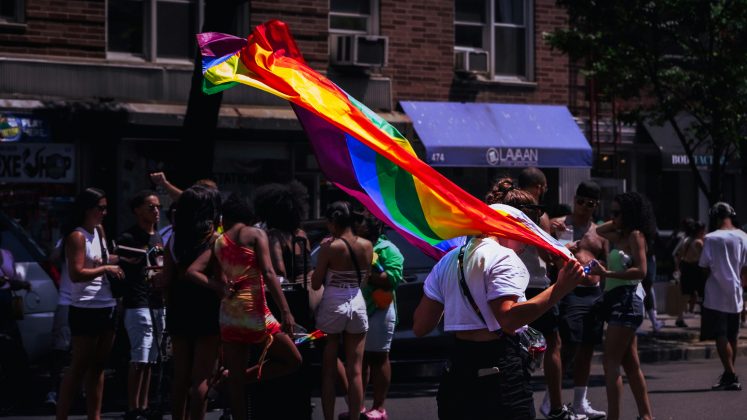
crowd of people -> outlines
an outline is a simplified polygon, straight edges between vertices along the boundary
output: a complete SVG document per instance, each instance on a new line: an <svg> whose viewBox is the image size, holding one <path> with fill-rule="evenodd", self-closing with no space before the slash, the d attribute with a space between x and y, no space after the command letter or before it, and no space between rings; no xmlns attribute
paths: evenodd
<svg viewBox="0 0 747 420"><path fill-rule="evenodd" d="M150 401L154 372L166 353L166 332L174 366L169 399L173 419L204 419L210 389L225 382L232 418L247 418L247 386L294 373L304 361L295 341L299 329L314 327L324 334L321 361L321 408L325 420L334 419L337 390L345 392L348 409L340 418L387 419L385 403L391 379L389 355L398 318L396 292L403 279L404 256L384 234L384 224L370 213L345 201L333 202L325 211L328 235L320 244L315 266L310 265L310 242L301 226L308 209L307 193L299 183L262 185L251 199L241 194L222 194L214 182L202 179L183 191L167 181L162 172L150 178L170 195L169 226L158 230L162 205L156 191L143 190L128 201L135 223L111 241L102 227L108 208L106 192L88 187L77 196L58 249L61 271L59 302L54 322L55 358L53 377L60 376L59 394L50 393L60 419L66 418L83 388L89 419L101 416L105 371L117 331L124 331L129 343L126 420L148 418L154 410ZM414 314L413 332L425 336L442 322L444 330L455 334L455 343L437 395L439 419L484 418L528 419L536 416L529 380L531 367L542 363L546 390L539 411L547 419L621 418L622 366L635 400L639 419L654 418L637 350L637 333L647 313L655 332L663 326L657 318L652 284L656 274L654 248L657 232L652 204L638 192L619 193L609 204L611 218L603 223L594 220L603 192L592 180L579 183L567 214L550 217L541 203L549 185L538 168L525 168L516 180L506 177L497 180L484 197L488 206L512 206L564 244L576 258L565 262L530 244L486 234L469 238L436 263L423 285L423 297ZM672 253L674 274L690 304L677 316L676 326L685 326L685 311L700 307L703 339L715 339L724 370L713 390L741 390L735 368L743 286L747 278L747 234L736 227L736 211L726 203L718 203L710 210L712 232L705 235L705 224L687 219ZM587 396L592 356L601 345L607 398L606 412L593 407ZM30 286L15 279L10 253L0 249L0 302L6 310L13 290ZM291 307L282 285L303 285L305 306ZM564 404L561 394L563 371L567 368L574 381L573 403ZM364 405L365 388L372 384L373 406ZM64 354L70 350L72 355L65 370Z"/></svg>

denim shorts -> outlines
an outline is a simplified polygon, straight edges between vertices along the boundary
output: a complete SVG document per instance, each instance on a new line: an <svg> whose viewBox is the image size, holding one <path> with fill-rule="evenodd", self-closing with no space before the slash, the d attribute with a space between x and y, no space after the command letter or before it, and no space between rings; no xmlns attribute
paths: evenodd
<svg viewBox="0 0 747 420"><path fill-rule="evenodd" d="M388 309L376 309L369 317L368 322L369 328L366 336L365 347L365 351L370 352L389 352L391 348L391 344L394 336L396 316L395 306L392 302Z"/></svg>
<svg viewBox="0 0 747 420"><path fill-rule="evenodd" d="M606 308L606 320L609 325L613 325L625 327L635 330L642 324L644 315L644 308L643 299L638 291L639 285L620 286L605 292L603 296L604 305Z"/></svg>
<svg viewBox="0 0 747 420"><path fill-rule="evenodd" d="M125 312L124 322L130 343L130 363L156 363L158 360L158 341L162 335L165 323L165 313L163 308L154 309L144 308L127 308ZM155 318L155 332L154 329L154 323L151 317L151 310Z"/></svg>

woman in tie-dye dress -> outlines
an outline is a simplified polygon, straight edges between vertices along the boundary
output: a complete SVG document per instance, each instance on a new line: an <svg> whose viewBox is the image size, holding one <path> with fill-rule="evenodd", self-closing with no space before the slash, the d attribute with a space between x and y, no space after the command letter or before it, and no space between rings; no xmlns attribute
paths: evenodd
<svg viewBox="0 0 747 420"><path fill-rule="evenodd" d="M263 378L267 379L291 373L300 366L301 356L287 333L292 333L293 319L271 264L267 235L261 230L250 226L253 220L250 202L239 195L232 195L223 205L223 218L225 231L216 241L213 249L204 253L190 267L188 274L195 281L208 281L208 276L218 276L226 283L226 291L220 306L220 330L223 347L224 363L228 370L231 395L232 415L237 419L245 418L246 409L243 391L246 384ZM281 310L282 315L280 324L268 309L264 291L265 279L269 291ZM251 345L259 348L262 352L257 365L247 367Z"/></svg>

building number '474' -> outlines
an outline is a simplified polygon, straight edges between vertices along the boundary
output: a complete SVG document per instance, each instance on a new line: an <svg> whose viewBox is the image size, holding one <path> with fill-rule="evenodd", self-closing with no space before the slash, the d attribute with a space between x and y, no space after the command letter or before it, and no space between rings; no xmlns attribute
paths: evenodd
<svg viewBox="0 0 747 420"><path fill-rule="evenodd" d="M431 155L430 161L433 162L445 162L445 154L443 153L437 152L433 152Z"/></svg>

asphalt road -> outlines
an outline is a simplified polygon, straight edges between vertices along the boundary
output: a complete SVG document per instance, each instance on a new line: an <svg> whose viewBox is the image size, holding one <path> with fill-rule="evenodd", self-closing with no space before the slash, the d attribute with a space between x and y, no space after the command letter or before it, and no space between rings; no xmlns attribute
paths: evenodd
<svg viewBox="0 0 747 420"><path fill-rule="evenodd" d="M747 392L724 391L716 392L710 391L710 387L722 370L718 360L711 359L682 362L673 362L642 365L648 381L649 391L654 413L657 420L674 419L678 420L723 419L747 419ZM437 383L402 383L393 385L386 404L390 419L413 419L424 420L437 418L437 410L435 398ZM604 410L607 406L601 366L596 363L592 368L592 375L589 393L590 400L595 407ZM624 389L622 419L634 419L637 414L633 398L627 385ZM544 393L541 371L537 371L533 379L535 390L535 404L538 409ZM737 359L738 373L742 373L743 380L747 379L747 360ZM317 396L311 400L316 406L313 419L322 419L320 400ZM343 397L338 397L335 411L339 413L347 410ZM53 416L11 416L7 418L30 419L51 419ZM563 390L564 401L571 402L573 395L572 387ZM122 413L105 413L103 418L121 418ZM220 412L208 413L208 419L218 419ZM84 419L84 416L71 416L71 419ZM371 401L369 397L366 402L370 406Z"/></svg>
<svg viewBox="0 0 747 420"><path fill-rule="evenodd" d="M661 420L743 419L747 418L747 390L739 392L731 391L714 392L709 389L722 371L721 364L717 359L682 362L673 362L642 365L647 379L650 397L655 418ZM435 396L437 384L427 383L425 384L400 384L393 387L386 405L390 419L437 419L437 410ZM589 398L595 408L606 410L606 394L604 384L602 365L593 365L589 394ZM637 413L634 398L626 384L624 391L621 418L626 419L636 419ZM539 419L539 406L544 395L544 388L540 371L535 373L533 380L535 387L535 404ZM747 381L747 361L737 359L737 372ZM320 400L315 397L314 402L317 406L312 418L322 420ZM563 389L564 402L572 402L573 388ZM347 408L342 398L337 398L336 412L346 411ZM366 402L370 406L371 401L369 397Z"/></svg>

